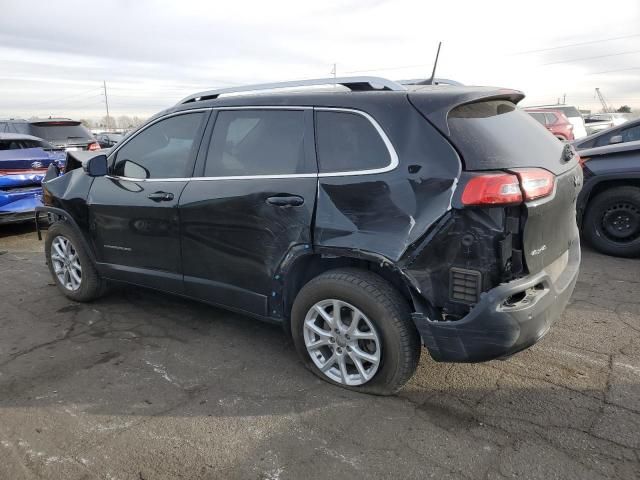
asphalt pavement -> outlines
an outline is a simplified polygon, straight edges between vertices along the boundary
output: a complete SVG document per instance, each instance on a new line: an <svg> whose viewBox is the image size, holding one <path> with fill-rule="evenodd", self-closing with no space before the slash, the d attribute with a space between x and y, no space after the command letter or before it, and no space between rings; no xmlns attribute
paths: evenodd
<svg viewBox="0 0 640 480"><path fill-rule="evenodd" d="M2 226L0 236L0 479L306 479L346 478L441 479L492 479L515 478L556 479L640 478L640 260L610 258L585 249L580 278L569 308L540 344L507 360L472 365L435 363L424 349L417 374L396 397L375 397L349 392L322 382L302 367L290 342L277 327L208 306L133 287L117 287L106 297L89 305L70 302L55 287L44 262L41 244L30 226Z"/></svg>

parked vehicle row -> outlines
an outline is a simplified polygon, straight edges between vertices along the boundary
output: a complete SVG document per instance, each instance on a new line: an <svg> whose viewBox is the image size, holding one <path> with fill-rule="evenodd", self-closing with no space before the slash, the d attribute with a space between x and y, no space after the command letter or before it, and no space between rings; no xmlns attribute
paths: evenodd
<svg viewBox="0 0 640 480"><path fill-rule="evenodd" d="M57 149L47 142L39 138L28 135L0 133L0 223L18 222L28 220L32 221L34 217L35 207L40 205L41 183L49 165L54 162L58 168L64 168L66 155L64 151Z"/></svg>
<svg viewBox="0 0 640 480"><path fill-rule="evenodd" d="M100 146L91 133L81 122L65 118L50 118L27 121L19 119L0 120L0 133L14 133L30 135L43 139L55 147L61 148L67 151L86 150L99 150Z"/></svg>
<svg viewBox="0 0 640 480"><path fill-rule="evenodd" d="M101 148L108 149L113 147L124 138L124 135L119 133L102 132L94 135L99 144Z"/></svg>
<svg viewBox="0 0 640 480"><path fill-rule="evenodd" d="M585 184L578 201L578 218L584 238L597 250L610 255L629 257L640 257L640 119L585 138L574 143L579 152L584 170Z"/></svg>
<svg viewBox="0 0 640 480"><path fill-rule="evenodd" d="M259 86L197 93L159 114L106 153L72 152L63 176L51 166L43 184L45 205L37 210L58 220L48 230L44 248L51 273L61 292L75 301L88 301L101 295L108 281L132 283L210 303L281 324L289 332L305 365L320 378L343 387L384 395L398 390L416 370L422 343L437 361L476 362L509 356L529 347L545 335L565 307L576 283L580 256L575 204L582 182L582 170L572 147L553 138L540 124L515 106L524 96L520 91L479 87L437 86L410 91L402 85L380 78L362 77L299 82L283 86L307 86L340 83L352 92L246 94L284 85Z"/></svg>
<svg viewBox="0 0 640 480"><path fill-rule="evenodd" d="M527 108L524 110L531 115L536 120L544 126L557 138L563 141L569 141L574 140L573 125L564 114L563 112L559 110Z"/></svg>
<svg viewBox="0 0 640 480"><path fill-rule="evenodd" d="M606 146L607 145L631 142L640 141L640 118L638 119L626 122L620 125L594 134L574 142L573 143L576 149L582 149Z"/></svg>
<svg viewBox="0 0 640 480"><path fill-rule="evenodd" d="M600 113L598 114L592 114L585 117L585 123L588 134L592 134L617 126L624 124L628 119L625 114L617 113Z"/></svg>
<svg viewBox="0 0 640 480"><path fill-rule="evenodd" d="M548 105L527 107L525 110L544 111L549 111L560 112L564 114L573 127L572 131L574 139L579 139L587 136L587 132L584 119L581 113L575 106L562 104L556 105Z"/></svg>

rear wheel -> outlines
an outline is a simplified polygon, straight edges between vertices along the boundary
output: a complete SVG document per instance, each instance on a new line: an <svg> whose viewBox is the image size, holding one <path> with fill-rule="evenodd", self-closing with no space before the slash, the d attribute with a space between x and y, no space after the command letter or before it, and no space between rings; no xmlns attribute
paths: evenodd
<svg viewBox="0 0 640 480"><path fill-rule="evenodd" d="M315 278L305 285L296 298L292 311L292 333L296 348L306 366L320 378L336 385L362 392L384 395L392 394L401 388L415 371L420 355L419 335L410 319L410 310L407 302L392 285L374 273L356 269L340 269L327 272Z"/></svg>
<svg viewBox="0 0 640 480"><path fill-rule="evenodd" d="M592 246L603 253L615 256L628 257L640 256L640 188L629 186L622 186L609 189L599 194L589 202L586 211L583 229L583 234Z"/></svg>
<svg viewBox="0 0 640 480"><path fill-rule="evenodd" d="M45 243L45 253L49 269L58 287L64 295L73 300L83 302L92 300L102 295L105 289L105 283L99 276L80 239L74 229L64 222L57 222L49 227Z"/></svg>

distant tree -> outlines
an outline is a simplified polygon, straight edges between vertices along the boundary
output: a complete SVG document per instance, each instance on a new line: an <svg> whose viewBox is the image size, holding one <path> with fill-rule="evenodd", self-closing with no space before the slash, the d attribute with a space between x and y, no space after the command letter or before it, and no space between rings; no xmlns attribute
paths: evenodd
<svg viewBox="0 0 640 480"><path fill-rule="evenodd" d="M146 120L146 118L142 118L137 116L133 116L132 120L131 118L132 124L132 128L135 128L139 126L145 122Z"/></svg>
<svg viewBox="0 0 640 480"><path fill-rule="evenodd" d="M99 127L102 128L114 129L117 128L117 121L115 117L111 116L107 117L108 116L103 116L99 121Z"/></svg>
<svg viewBox="0 0 640 480"><path fill-rule="evenodd" d="M124 115L117 117L117 123L119 128L124 129L128 129L133 128L133 125L131 117Z"/></svg>
<svg viewBox="0 0 640 480"><path fill-rule="evenodd" d="M81 124L90 129L93 128L94 124L93 120L81 118L83 119L80 119Z"/></svg>
<svg viewBox="0 0 640 480"><path fill-rule="evenodd" d="M631 107L627 105L624 105L622 106L616 110L616 112L621 113L630 113L632 112Z"/></svg>

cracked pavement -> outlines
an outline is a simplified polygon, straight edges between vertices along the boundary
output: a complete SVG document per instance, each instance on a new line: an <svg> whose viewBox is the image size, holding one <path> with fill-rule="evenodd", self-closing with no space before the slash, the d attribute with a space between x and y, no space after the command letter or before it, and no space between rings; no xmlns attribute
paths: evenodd
<svg viewBox="0 0 640 480"><path fill-rule="evenodd" d="M640 478L640 260L610 258L585 249L580 278L569 308L541 343L509 359L473 365L434 363L424 351L417 373L398 396L382 398L357 394L325 384L304 369L280 328L208 306L133 287L121 287L92 304L74 304L57 291L45 265L41 246L28 226L4 226L0 234L0 479L241 479L392 478L485 479L522 478L557 479Z"/></svg>

